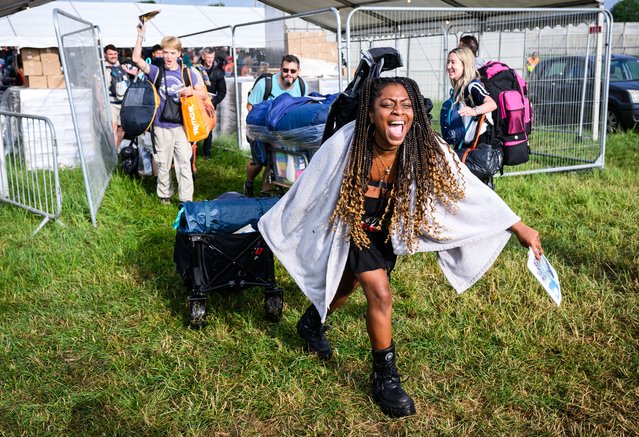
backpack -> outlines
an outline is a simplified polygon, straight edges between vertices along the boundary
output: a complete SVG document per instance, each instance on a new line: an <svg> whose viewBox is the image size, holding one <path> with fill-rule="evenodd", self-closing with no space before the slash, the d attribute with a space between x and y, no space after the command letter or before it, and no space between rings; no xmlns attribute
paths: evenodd
<svg viewBox="0 0 639 437"><path fill-rule="evenodd" d="M121 65L116 66L106 66L110 71L110 75L111 79L109 87L109 91L111 96L115 99L113 103L121 103L124 95L127 89L130 84L130 80L127 73L123 69Z"/></svg>
<svg viewBox="0 0 639 437"><path fill-rule="evenodd" d="M527 162L529 158L528 134L531 132L533 124L533 111L528 97L528 87L524 79L516 72L505 64L500 62L488 61L479 71L481 79L491 96L498 106L493 115L495 137L502 143L504 154L504 165L517 165Z"/></svg>
<svg viewBox="0 0 639 437"><path fill-rule="evenodd" d="M265 89L263 97L262 96L262 101L266 101L271 97L272 89L272 79L273 73L262 73L256 79L253 86L249 92L248 96L250 96L257 83L262 79L265 79ZM299 80L301 94L303 97L306 93L306 84L304 80L300 77L296 79Z"/></svg>
<svg viewBox="0 0 639 437"><path fill-rule="evenodd" d="M120 115L120 123L125 133L125 137L132 139L144 133L152 126L160 103L160 99L155 86L151 81L146 78L142 79L137 78L128 88L122 100Z"/></svg>
<svg viewBox="0 0 639 437"><path fill-rule="evenodd" d="M456 102L454 96L454 90L450 89L450 97L443 104L440 111L440 124L442 137L447 143L455 147L459 147L464 141L466 134L474 119L471 119L467 125L464 125L463 118L459 114L460 106L459 102Z"/></svg>
<svg viewBox="0 0 639 437"><path fill-rule="evenodd" d="M338 130L351 121L356 119L359 106L359 101L361 88L363 81L366 77L379 77L382 72L395 69L403 65L400 53L396 49L389 47L381 47L379 48L373 48L362 52L362 58L357 68L353 79L346 88L344 92L340 93L331 106L328 115L322 139L322 143L324 142Z"/></svg>

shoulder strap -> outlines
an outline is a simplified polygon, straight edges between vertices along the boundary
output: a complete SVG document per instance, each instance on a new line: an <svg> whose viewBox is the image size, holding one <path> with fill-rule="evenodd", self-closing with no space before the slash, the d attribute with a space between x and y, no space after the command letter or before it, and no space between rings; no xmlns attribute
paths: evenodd
<svg viewBox="0 0 639 437"><path fill-rule="evenodd" d="M191 79L190 73L190 69L185 67L186 66L182 65L181 70L184 84L186 87L188 82L188 86L192 86L193 85Z"/></svg>
<svg viewBox="0 0 639 437"><path fill-rule="evenodd" d="M272 75L264 77L265 81L265 89L263 97L263 101L267 101L270 96L272 92Z"/></svg>
<svg viewBox="0 0 639 437"><path fill-rule="evenodd" d="M472 147L466 150L462 157L461 161L465 163L468 153L476 148L480 134L479 135L481 128L482 124L485 118L485 114L482 114L477 126L476 134L474 143Z"/></svg>
<svg viewBox="0 0 639 437"><path fill-rule="evenodd" d="M300 81L300 87L301 95L304 96L305 96L306 86L306 84L303 78L299 77L298 78Z"/></svg>
<svg viewBox="0 0 639 437"><path fill-rule="evenodd" d="M153 83L157 90L158 89L159 89L161 82L161 77L164 76L164 67L165 66L162 65L158 66L158 73Z"/></svg>

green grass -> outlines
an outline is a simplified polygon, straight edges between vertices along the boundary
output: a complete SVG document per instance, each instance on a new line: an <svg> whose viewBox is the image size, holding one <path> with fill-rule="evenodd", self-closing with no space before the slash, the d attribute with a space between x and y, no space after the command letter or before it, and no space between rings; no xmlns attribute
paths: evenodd
<svg viewBox="0 0 639 437"><path fill-rule="evenodd" d="M337 353L326 365L304 353L294 325L308 303L278 263L277 282L285 291L284 317L276 324L265 321L261 288L233 294L211 294L207 327L201 331L188 330L187 295L172 261L176 205L162 206L156 198L153 180L115 175L99 209L97 229L91 226L80 172L62 172L64 227L50 222L34 238L30 237L40 218L12 206L0 203L0 435L545 435L636 435L639 431L639 227L639 134L609 136L606 170L497 179L497 190L525 221L540 230L547 255L560 276L564 300L557 308L525 268L526 252L512 240L492 268L473 288L458 297L441 274L431 253L400 259L391 283L394 290L394 334L401 372L410 377L403 385L416 401L417 415L399 420L387 419L369 397L370 352L363 315L366 302L360 292L332 318L328 336ZM218 142L212 161L197 160L196 200L212 198L227 190L241 191L245 155L220 150Z"/></svg>

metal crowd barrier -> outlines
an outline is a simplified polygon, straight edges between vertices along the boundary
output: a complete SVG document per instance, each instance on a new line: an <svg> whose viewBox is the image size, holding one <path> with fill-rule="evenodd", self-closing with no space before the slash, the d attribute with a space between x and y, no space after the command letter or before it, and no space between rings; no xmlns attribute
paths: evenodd
<svg viewBox="0 0 639 437"><path fill-rule="evenodd" d="M52 122L46 117L4 111L0 111L0 201L25 209L35 214L42 215L43 219L33 232L34 236L50 219L62 224L58 219L61 212L61 193L58 169L56 136Z"/></svg>

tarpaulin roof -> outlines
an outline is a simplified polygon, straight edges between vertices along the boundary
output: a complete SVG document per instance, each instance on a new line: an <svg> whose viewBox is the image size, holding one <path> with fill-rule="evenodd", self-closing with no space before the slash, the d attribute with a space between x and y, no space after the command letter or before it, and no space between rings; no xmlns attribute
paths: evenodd
<svg viewBox="0 0 639 437"><path fill-rule="evenodd" d="M193 6L159 4L53 1L37 7L34 7L0 18L0 46L32 47L39 48L57 46L53 17L53 10L58 9L89 22L99 27L103 45L112 44L118 47L133 47L136 37L136 25L140 14L153 10L160 9L161 13L148 22L145 42L145 46L152 46L168 35L183 35L211 29L220 29L215 31L181 39L184 47L231 46L231 30L224 27L242 23L264 20L264 8ZM261 30L236 36L236 43L239 48L265 47L263 27Z"/></svg>
<svg viewBox="0 0 639 437"><path fill-rule="evenodd" d="M35 7L48 2L52 0L4 0L0 2L0 17L12 14L19 11L27 9L31 7Z"/></svg>
<svg viewBox="0 0 639 437"><path fill-rule="evenodd" d="M376 0L260 0L262 3L290 14L298 14L310 11L331 8L337 9L341 17L342 31L346 25L348 16L355 8L368 6L369 7L414 8L458 8L459 13L463 13L463 8L565 8L569 7L590 8L598 7L604 0L519 0L515 2L511 0L398 0L394 1ZM303 19L335 32L335 20L326 16L308 17ZM367 14L366 25L372 25L370 18L378 16L380 25L387 21L384 14L375 12ZM350 22L351 29L358 30L361 26L356 22Z"/></svg>

